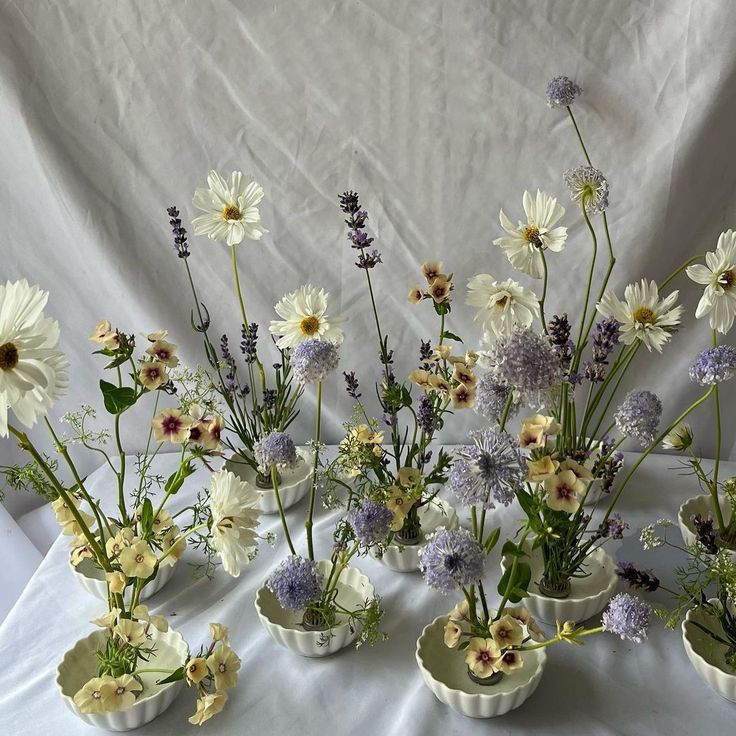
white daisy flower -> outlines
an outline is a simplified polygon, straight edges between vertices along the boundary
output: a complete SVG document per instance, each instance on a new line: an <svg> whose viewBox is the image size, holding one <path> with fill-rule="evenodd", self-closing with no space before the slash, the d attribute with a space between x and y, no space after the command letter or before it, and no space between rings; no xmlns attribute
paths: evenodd
<svg viewBox="0 0 736 736"><path fill-rule="evenodd" d="M255 530L259 523L259 506L261 494L255 487L241 480L232 472L223 469L214 473L211 478L209 501L212 516L211 537L211 545L219 554L222 560L224 570L233 577L239 577L241 566L252 560L257 544L257 540Z"/></svg>
<svg viewBox="0 0 736 736"><path fill-rule="evenodd" d="M44 316L43 311L49 294L24 279L0 286L0 436L8 437L8 412L11 408L18 420L27 427L32 427L40 416L44 416L52 405L65 391L68 386L68 361L58 349L59 327L56 321Z"/></svg>
<svg viewBox="0 0 736 736"><path fill-rule="evenodd" d="M280 349L291 348L308 339L317 339L331 342L339 346L343 340L343 331L337 326L346 320L342 317L329 317L327 313L329 294L322 289L306 285L293 292L284 296L274 307L276 313L283 319L271 321L269 329L272 334L280 336L276 344Z"/></svg>
<svg viewBox="0 0 736 736"><path fill-rule="evenodd" d="M526 190L523 196L523 205L527 220L526 224L520 221L515 227L501 209L500 216L501 225L508 235L494 240L493 243L500 246L513 266L517 269L535 278L542 278L544 273L542 250L546 248L557 253L564 249L567 236L567 227L552 227L564 216L565 209L557 203L557 199L537 189L536 198Z"/></svg>
<svg viewBox="0 0 736 736"><path fill-rule="evenodd" d="M530 327L535 316L539 316L539 306L537 297L532 291L521 286L511 278L499 283L489 274L479 274L469 279L466 304L480 308L473 319L482 324L484 331L491 332L496 336L508 335L519 326L526 328Z"/></svg>
<svg viewBox="0 0 736 736"><path fill-rule="evenodd" d="M269 232L262 225L258 205L264 195L262 187L249 176L237 171L232 173L228 182L215 171L210 171L208 178L208 188L198 188L195 192L193 199L194 206L206 213L195 218L192 222L195 235L205 235L213 240L221 240L232 246L238 244L245 238L258 241L263 234Z"/></svg>
<svg viewBox="0 0 736 736"><path fill-rule="evenodd" d="M725 335L732 327L736 316L736 235L731 229L720 234L717 244L716 250L705 254L706 265L698 264L690 266L686 269L687 276L695 282L706 286L696 310L696 319L709 315L710 327Z"/></svg>
<svg viewBox="0 0 736 736"><path fill-rule="evenodd" d="M662 351L662 347L669 339L675 328L679 325L683 307L675 305L679 292L675 291L660 301L657 284L653 280L648 282L643 278L640 283L631 284L626 287L624 294L624 301L619 300L612 291L606 292L597 307L597 311L603 316L615 318L620 324L620 341L628 345L640 340L650 350Z"/></svg>

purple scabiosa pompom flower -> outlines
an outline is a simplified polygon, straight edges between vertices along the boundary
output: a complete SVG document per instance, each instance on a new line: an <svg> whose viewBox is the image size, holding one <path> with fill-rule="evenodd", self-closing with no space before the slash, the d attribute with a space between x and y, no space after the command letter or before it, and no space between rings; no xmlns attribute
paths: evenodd
<svg viewBox="0 0 736 736"><path fill-rule="evenodd" d="M615 413L614 418L617 427L622 434L633 437L644 447L653 442L656 436L662 412L662 403L654 393L645 390L641 391L637 390L629 393Z"/></svg>
<svg viewBox="0 0 736 736"><path fill-rule="evenodd" d="M488 428L470 433L473 444L459 448L454 452L454 462L450 469L448 480L449 488L462 503L468 506L479 504L488 509L495 508L495 501L507 506L514 500L516 491L522 486L527 474L526 465L518 445L508 433L499 431L493 428Z"/></svg>
<svg viewBox="0 0 736 736"><path fill-rule="evenodd" d="M348 520L358 540L367 546L382 542L389 533L393 518L393 512L384 504L371 499L367 499L362 502L362 506L353 510L348 516Z"/></svg>
<svg viewBox="0 0 736 736"><path fill-rule="evenodd" d="M623 561L618 563L616 571L616 575L625 582L632 588L643 589L652 592L656 591L659 587L660 583L659 579L649 570L639 570L631 562Z"/></svg>
<svg viewBox="0 0 736 736"><path fill-rule="evenodd" d="M566 170L563 174L563 180L569 191L572 199L578 203L584 202L587 215L591 215L604 212L608 206L609 184L602 172L590 166L583 165Z"/></svg>
<svg viewBox="0 0 736 736"><path fill-rule="evenodd" d="M339 361L339 348L331 342L317 339L309 339L300 343L291 350L290 363L296 379L302 385L319 382L323 380L332 372L337 369Z"/></svg>
<svg viewBox="0 0 736 736"><path fill-rule="evenodd" d="M498 421L502 415L508 399L512 392L509 387L498 384L491 373L486 373L476 382L476 395L474 407L475 412L484 418L492 422ZM517 413L518 409L512 399L507 418L511 418Z"/></svg>
<svg viewBox="0 0 736 736"><path fill-rule="evenodd" d="M460 587L474 583L482 577L484 564L484 553L476 540L468 530L461 528L450 530L441 526L427 538L427 544L419 552L421 571L427 584L431 587L443 593L449 593Z"/></svg>
<svg viewBox="0 0 736 736"><path fill-rule="evenodd" d="M273 431L254 444L254 455L261 473L269 473L274 466L278 469L289 469L295 467L299 459L293 442L289 435L283 432Z"/></svg>
<svg viewBox="0 0 736 736"><path fill-rule="evenodd" d="M267 586L277 598L282 608L297 612L318 601L322 593L323 577L319 571L315 562L296 555L290 555L273 572L267 582Z"/></svg>
<svg viewBox="0 0 736 736"><path fill-rule="evenodd" d="M689 371L691 380L703 386L713 385L732 379L736 373L736 348L726 345L721 345L704 350L698 356Z"/></svg>
<svg viewBox="0 0 736 736"><path fill-rule="evenodd" d="M547 83L545 94L547 103L550 108L569 107L582 92L582 88L566 76L562 75L555 77Z"/></svg>
<svg viewBox="0 0 736 736"><path fill-rule="evenodd" d="M495 344L488 352L488 360L491 366L491 373L497 383L513 390L515 398L534 409L540 409L550 402L553 389L560 385L563 375L559 357L548 341L530 329L516 330L510 335L500 337Z"/></svg>
<svg viewBox="0 0 736 736"><path fill-rule="evenodd" d="M602 617L602 626L604 630L617 635L624 639L639 643L646 639L651 611L651 606L640 599L627 593L619 593L612 599Z"/></svg>

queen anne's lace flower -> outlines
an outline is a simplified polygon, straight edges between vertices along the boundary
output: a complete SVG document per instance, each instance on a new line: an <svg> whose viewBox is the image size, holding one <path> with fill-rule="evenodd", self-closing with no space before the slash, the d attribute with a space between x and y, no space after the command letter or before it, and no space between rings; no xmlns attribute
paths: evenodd
<svg viewBox="0 0 736 736"><path fill-rule="evenodd" d="M267 581L267 586L276 596L282 608L293 611L299 611L318 601L322 593L323 577L319 571L315 562L296 555L292 555L287 558L276 568Z"/></svg>
<svg viewBox="0 0 736 736"><path fill-rule="evenodd" d="M728 345L721 345L704 350L699 354L689 371L691 380L703 386L714 385L732 379L736 373L736 349Z"/></svg>
<svg viewBox="0 0 736 736"><path fill-rule="evenodd" d="M295 378L301 385L322 381L332 372L337 369L339 362L339 351L337 346L332 343L316 339L309 339L298 344L291 352L290 361Z"/></svg>
<svg viewBox="0 0 736 736"><path fill-rule="evenodd" d="M654 393L645 390L629 392L613 417L617 427L622 434L633 437L644 447L650 444L655 439L662 412L662 403Z"/></svg>
<svg viewBox="0 0 736 736"><path fill-rule="evenodd" d="M451 530L441 527L428 537L426 546L419 551L420 568L428 585L441 592L447 593L479 580L483 574L484 555L477 541L468 530L461 528Z"/></svg>
<svg viewBox="0 0 736 736"><path fill-rule="evenodd" d="M582 93L582 88L566 76L561 75L555 77L549 81L546 87L545 94L548 106L552 108L567 107L571 105L578 96Z"/></svg>
<svg viewBox="0 0 736 736"><path fill-rule="evenodd" d="M610 602L602 617L602 625L604 630L619 635L622 639L626 639L636 643L640 643L647 638L651 608L647 603L627 593L619 593Z"/></svg>

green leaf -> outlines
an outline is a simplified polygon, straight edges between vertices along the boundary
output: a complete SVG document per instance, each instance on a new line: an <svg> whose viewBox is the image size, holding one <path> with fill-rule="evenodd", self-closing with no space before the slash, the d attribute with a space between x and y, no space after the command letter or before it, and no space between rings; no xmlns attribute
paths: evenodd
<svg viewBox="0 0 736 736"><path fill-rule="evenodd" d="M510 556L523 557L525 554L523 550L515 543L511 540L507 540L504 544L501 551L502 556Z"/></svg>
<svg viewBox="0 0 736 736"><path fill-rule="evenodd" d="M445 330L442 334L442 338L451 340L456 341L462 343L463 341L460 337L453 333L449 331Z"/></svg>
<svg viewBox="0 0 736 736"><path fill-rule="evenodd" d="M484 546L486 553L489 553L495 547L499 540L501 531L500 527L494 530L490 533L486 539Z"/></svg>
<svg viewBox="0 0 736 736"><path fill-rule="evenodd" d="M184 679L185 673L185 667L181 666L173 672L167 677L163 679L158 681L158 684L165 684L175 682Z"/></svg>
<svg viewBox="0 0 736 736"><path fill-rule="evenodd" d="M180 490L186 478L194 473L195 469L191 461L188 461L180 466L178 470L167 479L164 489L167 494L175 495Z"/></svg>
<svg viewBox="0 0 736 736"><path fill-rule="evenodd" d="M153 506L150 498L146 498L143 502L141 516L141 525L142 533L144 537L148 535L152 528L154 520L153 515Z"/></svg>
<svg viewBox="0 0 736 736"><path fill-rule="evenodd" d="M513 567L509 567L504 573L498 585L498 593L503 597L508 593L508 600L513 603L517 603L527 595L528 586L531 580L531 568L526 562L518 562L512 579L511 575Z"/></svg>
<svg viewBox="0 0 736 736"><path fill-rule="evenodd" d="M99 383L103 398L104 404L107 411L113 415L119 415L136 403L136 391L131 387L119 387L101 379Z"/></svg>
<svg viewBox="0 0 736 736"><path fill-rule="evenodd" d="M529 519L537 518L538 514L536 499L529 493L523 490L517 491L517 499L524 512Z"/></svg>

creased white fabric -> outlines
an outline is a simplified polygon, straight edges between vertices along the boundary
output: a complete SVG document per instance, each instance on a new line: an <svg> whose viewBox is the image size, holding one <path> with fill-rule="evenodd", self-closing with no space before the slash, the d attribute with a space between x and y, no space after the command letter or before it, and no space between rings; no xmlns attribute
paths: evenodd
<svg viewBox="0 0 736 736"><path fill-rule="evenodd" d="M274 549L263 546L256 561L235 580L218 571L213 581L194 579L187 564L179 564L171 582L148 602L152 611L166 614L194 649L207 635L207 624L215 620L231 627L231 643L243 660L241 679L224 712L204 728L223 736L290 733L404 736L408 734L495 734L510 736L537 733L553 736L622 736L712 734L730 733L734 707L698 679L684 652L679 631L666 631L654 620L649 640L638 647L607 634L587 638L584 648L558 644L549 650L548 663L537 692L519 709L490 722L466 720L438 702L423 683L414 658L415 641L425 625L448 611L457 600L429 590L418 573L396 574L369 557L355 562L370 578L385 604L384 629L391 639L372 648L349 649L321 661L304 659L275 644L260 626L253 604L256 590L287 550L281 538ZM15 736L81 736L102 732L89 728L68 712L54 686L55 668L63 653L93 628L85 622L99 615L104 605L84 592L73 579L67 561L68 539L58 539L0 629L0 693L0 719L4 734ZM664 550L643 551L637 537L643 526L660 517L674 518L679 503L697 493L691 478L672 472L673 457L650 456L623 495L618 509L631 526L624 541L610 543L609 552L616 558L652 569L671 587L673 568L684 560ZM193 694L185 690L167 713L139 731L142 736L176 736L189 730L186 717L195 711ZM328 555L336 516L319 511L315 528L316 554ZM511 537L516 530L521 511L513 507L492 512L489 519ZM171 508L184 507L208 478L200 470L188 480ZM89 489L114 503L107 472L103 469L88 478ZM499 578L497 550L486 562L487 591L494 591ZM167 475L175 469L174 455L157 457L155 468ZM305 516L305 501L288 512L294 531ZM278 517L263 517L262 530L279 532ZM304 529L292 535L298 551L305 551ZM657 592L648 600L664 604L667 595ZM724 464L723 473L736 473L736 463ZM197 551L187 550L185 561L197 561Z"/></svg>

